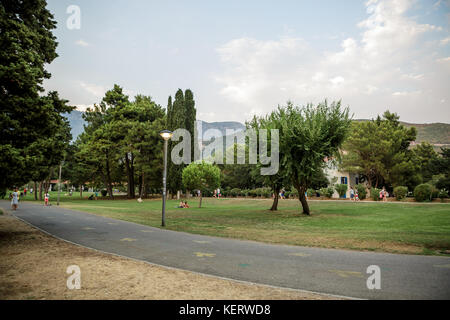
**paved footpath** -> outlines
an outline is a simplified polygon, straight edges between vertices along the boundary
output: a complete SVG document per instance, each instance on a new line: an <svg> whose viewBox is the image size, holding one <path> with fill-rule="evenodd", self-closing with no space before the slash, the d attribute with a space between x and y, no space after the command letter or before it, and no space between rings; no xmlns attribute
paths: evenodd
<svg viewBox="0 0 450 320"><path fill-rule="evenodd" d="M12 212L15 216L57 237L88 247L165 266L233 279L284 287L357 298L378 299L450 299L450 258L446 257L407 255L364 252L282 245L275 245L197 235L160 229L61 208L56 206L46 207L35 204L21 202L18 211ZM369 276L366 272L369 265L378 265L381 270L381 290L369 290L366 283ZM10 211L9 201L0 201L0 207Z"/></svg>

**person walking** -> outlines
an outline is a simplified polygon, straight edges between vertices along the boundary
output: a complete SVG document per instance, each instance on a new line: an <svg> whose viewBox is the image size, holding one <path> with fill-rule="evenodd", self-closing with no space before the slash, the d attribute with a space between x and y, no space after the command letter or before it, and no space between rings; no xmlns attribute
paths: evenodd
<svg viewBox="0 0 450 320"><path fill-rule="evenodd" d="M13 193L11 195L11 205L13 210L17 210L18 206L19 198L19 193L17 188L15 188Z"/></svg>
<svg viewBox="0 0 450 320"><path fill-rule="evenodd" d="M383 198L383 202L386 202L387 200L387 192L385 188L386 187L383 187L382 192Z"/></svg>
<svg viewBox="0 0 450 320"><path fill-rule="evenodd" d="M352 201L356 200L354 198L355 192L352 186L350 189L350 197L351 201Z"/></svg>
<svg viewBox="0 0 450 320"><path fill-rule="evenodd" d="M44 204L45 206L49 206L49 198L50 196L48 192L44 195Z"/></svg>

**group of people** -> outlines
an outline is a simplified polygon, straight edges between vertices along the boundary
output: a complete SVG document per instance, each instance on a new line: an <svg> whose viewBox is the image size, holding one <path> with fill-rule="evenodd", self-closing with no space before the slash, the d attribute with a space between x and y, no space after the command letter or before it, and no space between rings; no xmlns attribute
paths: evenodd
<svg viewBox="0 0 450 320"><path fill-rule="evenodd" d="M14 188L14 190L9 196L11 203L12 210L17 210L20 199L20 196L24 195L26 196L27 191L26 187L23 192L19 192L18 188ZM44 204L45 206L49 206L50 205L49 200L50 202L50 195L47 191L44 196ZM33 192L32 190L34 189L30 189L31 194Z"/></svg>
<svg viewBox="0 0 450 320"><path fill-rule="evenodd" d="M180 201L179 206L176 208L189 208L189 206L187 202L188 201Z"/></svg>
<svg viewBox="0 0 450 320"><path fill-rule="evenodd" d="M386 187L383 187L379 194L379 198L383 201L386 202L387 200L387 198L389 195L385 188Z"/></svg>
<svg viewBox="0 0 450 320"><path fill-rule="evenodd" d="M220 198L221 195L219 187L218 189L215 189L213 195L213 197L218 198Z"/></svg>
<svg viewBox="0 0 450 320"><path fill-rule="evenodd" d="M351 201L360 201L358 193L358 190L356 188L352 187L350 189L350 197Z"/></svg>

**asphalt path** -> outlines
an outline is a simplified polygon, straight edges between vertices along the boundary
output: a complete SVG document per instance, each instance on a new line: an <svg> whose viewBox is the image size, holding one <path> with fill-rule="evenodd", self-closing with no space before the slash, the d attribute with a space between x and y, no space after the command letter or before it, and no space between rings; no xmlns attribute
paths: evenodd
<svg viewBox="0 0 450 320"><path fill-rule="evenodd" d="M0 201L0 207L32 225L57 237L87 247L160 265L226 278L256 283L348 297L368 299L450 299L450 258L446 257L378 253L269 244L198 235L160 229L53 206L47 207L37 204L21 202L17 211L11 212L9 201ZM367 273L368 267L374 265L380 268L381 289L368 289L367 282L372 273Z"/></svg>

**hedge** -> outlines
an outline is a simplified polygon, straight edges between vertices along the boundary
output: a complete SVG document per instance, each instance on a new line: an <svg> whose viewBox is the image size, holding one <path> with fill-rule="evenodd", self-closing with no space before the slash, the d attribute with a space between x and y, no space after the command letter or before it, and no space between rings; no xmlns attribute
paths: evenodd
<svg viewBox="0 0 450 320"><path fill-rule="evenodd" d="M367 192L366 187L364 184L357 184L356 187L356 189L358 193L358 197L360 200L364 200L367 196Z"/></svg>
<svg viewBox="0 0 450 320"><path fill-rule="evenodd" d="M397 200L401 200L405 198L407 198L406 197L408 193L408 188L405 186L399 186L394 188L394 194Z"/></svg>
<svg viewBox="0 0 450 320"><path fill-rule="evenodd" d="M417 186L416 186L414 190L414 196L415 200L419 202L430 201L432 196L432 186L428 184L421 184Z"/></svg>

